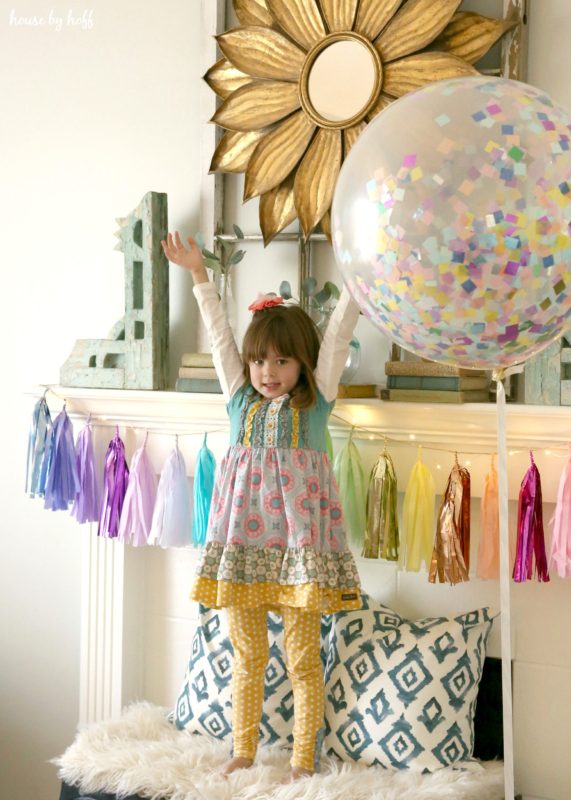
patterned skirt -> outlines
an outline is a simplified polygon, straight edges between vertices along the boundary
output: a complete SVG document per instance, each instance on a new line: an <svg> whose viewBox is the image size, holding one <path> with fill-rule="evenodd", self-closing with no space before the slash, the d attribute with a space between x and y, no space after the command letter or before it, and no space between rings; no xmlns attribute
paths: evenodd
<svg viewBox="0 0 571 800"><path fill-rule="evenodd" d="M253 606L263 602L271 606L287 605L321 610L328 613L339 610L360 607L360 584L354 558L346 543L343 516L338 489L327 454L316 450L235 445L229 449L220 466L212 499L207 540L200 559L191 597L214 608L232 605Z"/></svg>

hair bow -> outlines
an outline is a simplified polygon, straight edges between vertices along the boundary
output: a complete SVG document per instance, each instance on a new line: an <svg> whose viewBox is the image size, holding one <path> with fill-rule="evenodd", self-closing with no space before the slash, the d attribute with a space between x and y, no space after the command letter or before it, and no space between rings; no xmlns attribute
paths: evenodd
<svg viewBox="0 0 571 800"><path fill-rule="evenodd" d="M248 310L253 313L279 305L283 304L284 298L279 295L273 295L260 295L257 300L252 303L248 306Z"/></svg>

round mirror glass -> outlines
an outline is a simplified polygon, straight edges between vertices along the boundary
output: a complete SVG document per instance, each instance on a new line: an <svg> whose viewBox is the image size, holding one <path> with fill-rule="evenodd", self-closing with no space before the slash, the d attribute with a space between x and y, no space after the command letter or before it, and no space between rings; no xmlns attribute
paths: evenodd
<svg viewBox="0 0 571 800"><path fill-rule="evenodd" d="M372 55L365 45L355 40L343 40L334 42L319 53L311 67L308 80L308 96L315 111L323 118L332 122L341 122L351 119L364 109L369 102L375 86L376 66Z"/></svg>

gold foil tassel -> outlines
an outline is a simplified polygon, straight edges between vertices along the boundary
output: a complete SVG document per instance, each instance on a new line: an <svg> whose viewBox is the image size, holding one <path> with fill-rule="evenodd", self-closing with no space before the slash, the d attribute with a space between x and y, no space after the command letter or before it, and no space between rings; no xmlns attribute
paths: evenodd
<svg viewBox="0 0 571 800"><path fill-rule="evenodd" d="M437 527L429 574L429 582L434 583L438 574L439 583L447 582L453 584L468 580L470 535L470 476L467 470L460 466L456 455L455 464L450 474L438 516Z"/></svg>

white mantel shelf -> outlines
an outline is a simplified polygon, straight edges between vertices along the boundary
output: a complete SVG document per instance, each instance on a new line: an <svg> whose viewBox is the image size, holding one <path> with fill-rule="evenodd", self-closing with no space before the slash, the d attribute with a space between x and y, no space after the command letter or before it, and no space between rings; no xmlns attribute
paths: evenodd
<svg viewBox="0 0 571 800"><path fill-rule="evenodd" d="M357 426L356 436L366 438L371 435L409 442L413 436L419 443L454 442L461 448L468 446L488 451L494 448L496 440L496 409L494 403L465 404L431 404L390 402L373 399L345 399L337 401L330 423L332 437L344 435L351 423ZM90 413L94 423L142 428L154 431L183 434L207 430L224 430L228 428L225 401L221 395L162 391L116 390L52 386L47 401L52 409L61 407L65 398L67 410L72 418L86 418ZM571 440L571 407L507 404L508 447L561 447ZM34 387L26 393L34 397L41 397L46 387Z"/></svg>

